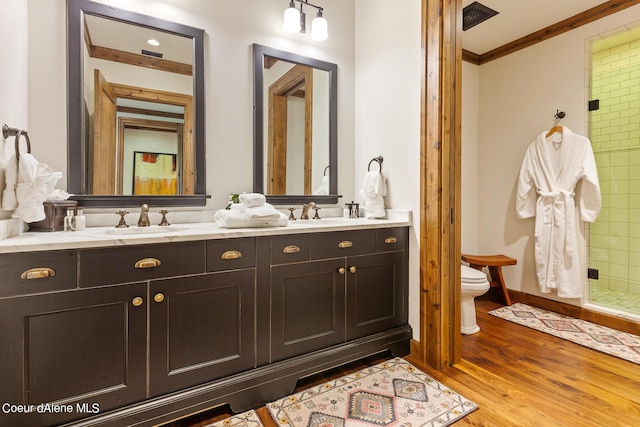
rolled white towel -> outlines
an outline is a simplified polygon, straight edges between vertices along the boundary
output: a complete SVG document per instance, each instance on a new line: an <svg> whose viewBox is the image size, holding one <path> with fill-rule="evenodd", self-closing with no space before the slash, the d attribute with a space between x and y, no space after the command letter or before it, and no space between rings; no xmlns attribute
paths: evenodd
<svg viewBox="0 0 640 427"><path fill-rule="evenodd" d="M266 198L263 194L257 193L244 193L239 195L239 200L244 206L248 208L260 206L266 204Z"/></svg>

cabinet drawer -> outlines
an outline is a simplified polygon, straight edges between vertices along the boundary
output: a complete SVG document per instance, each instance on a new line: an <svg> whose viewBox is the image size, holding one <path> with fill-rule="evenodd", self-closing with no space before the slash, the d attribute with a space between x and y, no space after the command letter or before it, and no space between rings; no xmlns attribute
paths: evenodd
<svg viewBox="0 0 640 427"><path fill-rule="evenodd" d="M231 239L213 240L207 241L207 271L219 271L246 268L251 268L255 266L255 238L238 238L236 239Z"/></svg>
<svg viewBox="0 0 640 427"><path fill-rule="evenodd" d="M77 258L75 250L62 250L58 251L19 253L0 254L0 271L3 279L0 288L0 297L4 297L49 292L75 288L77 280Z"/></svg>
<svg viewBox="0 0 640 427"><path fill-rule="evenodd" d="M313 234L311 238L311 259L318 259L349 256L375 252L375 239L376 237L375 230L358 230L353 231L322 233Z"/></svg>
<svg viewBox="0 0 640 427"><path fill-rule="evenodd" d="M132 246L123 246L95 249L84 249L79 251L80 263L80 287L87 287L148 280L163 277L168 277L201 273L205 272L205 242L181 242L174 243Z"/></svg>
<svg viewBox="0 0 640 427"><path fill-rule="evenodd" d="M407 228L385 228L376 230L376 252L399 251L404 250L407 237Z"/></svg>
<svg viewBox="0 0 640 427"><path fill-rule="evenodd" d="M272 265L306 261L310 260L310 236L306 234L302 234L298 235L293 235L275 236L271 237L271 263Z"/></svg>

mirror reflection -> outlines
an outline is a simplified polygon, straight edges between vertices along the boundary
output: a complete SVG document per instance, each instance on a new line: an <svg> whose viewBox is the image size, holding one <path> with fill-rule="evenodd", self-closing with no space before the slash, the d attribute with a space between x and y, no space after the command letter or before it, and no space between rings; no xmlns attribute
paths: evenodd
<svg viewBox="0 0 640 427"><path fill-rule="evenodd" d="M155 204L174 205L204 205L204 160L203 31L181 25L83 0L68 0L69 26L69 149L70 167L68 188L86 206L122 206L154 201L141 199L161 197ZM78 112L81 120L73 119Z"/></svg>
<svg viewBox="0 0 640 427"><path fill-rule="evenodd" d="M292 198L322 200L327 203L336 203L337 199L336 110L336 65L254 44L255 98L256 106L255 129L255 166L254 190L265 193L271 202L291 202Z"/></svg>

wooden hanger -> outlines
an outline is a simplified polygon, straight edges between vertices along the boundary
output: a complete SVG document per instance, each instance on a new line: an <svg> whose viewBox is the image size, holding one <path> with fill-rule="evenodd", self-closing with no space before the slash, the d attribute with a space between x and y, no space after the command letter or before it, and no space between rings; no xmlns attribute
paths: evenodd
<svg viewBox="0 0 640 427"><path fill-rule="evenodd" d="M563 127L561 126L555 125L557 126L553 126L546 135L545 138L549 138L551 136L555 133L558 132L562 133Z"/></svg>

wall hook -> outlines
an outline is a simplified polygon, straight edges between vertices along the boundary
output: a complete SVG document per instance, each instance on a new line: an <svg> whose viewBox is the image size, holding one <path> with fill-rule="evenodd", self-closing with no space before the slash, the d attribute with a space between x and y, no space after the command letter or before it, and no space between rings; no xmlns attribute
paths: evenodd
<svg viewBox="0 0 640 427"><path fill-rule="evenodd" d="M566 115L566 113L562 111L557 110L556 114L553 116L557 119L563 119Z"/></svg>

